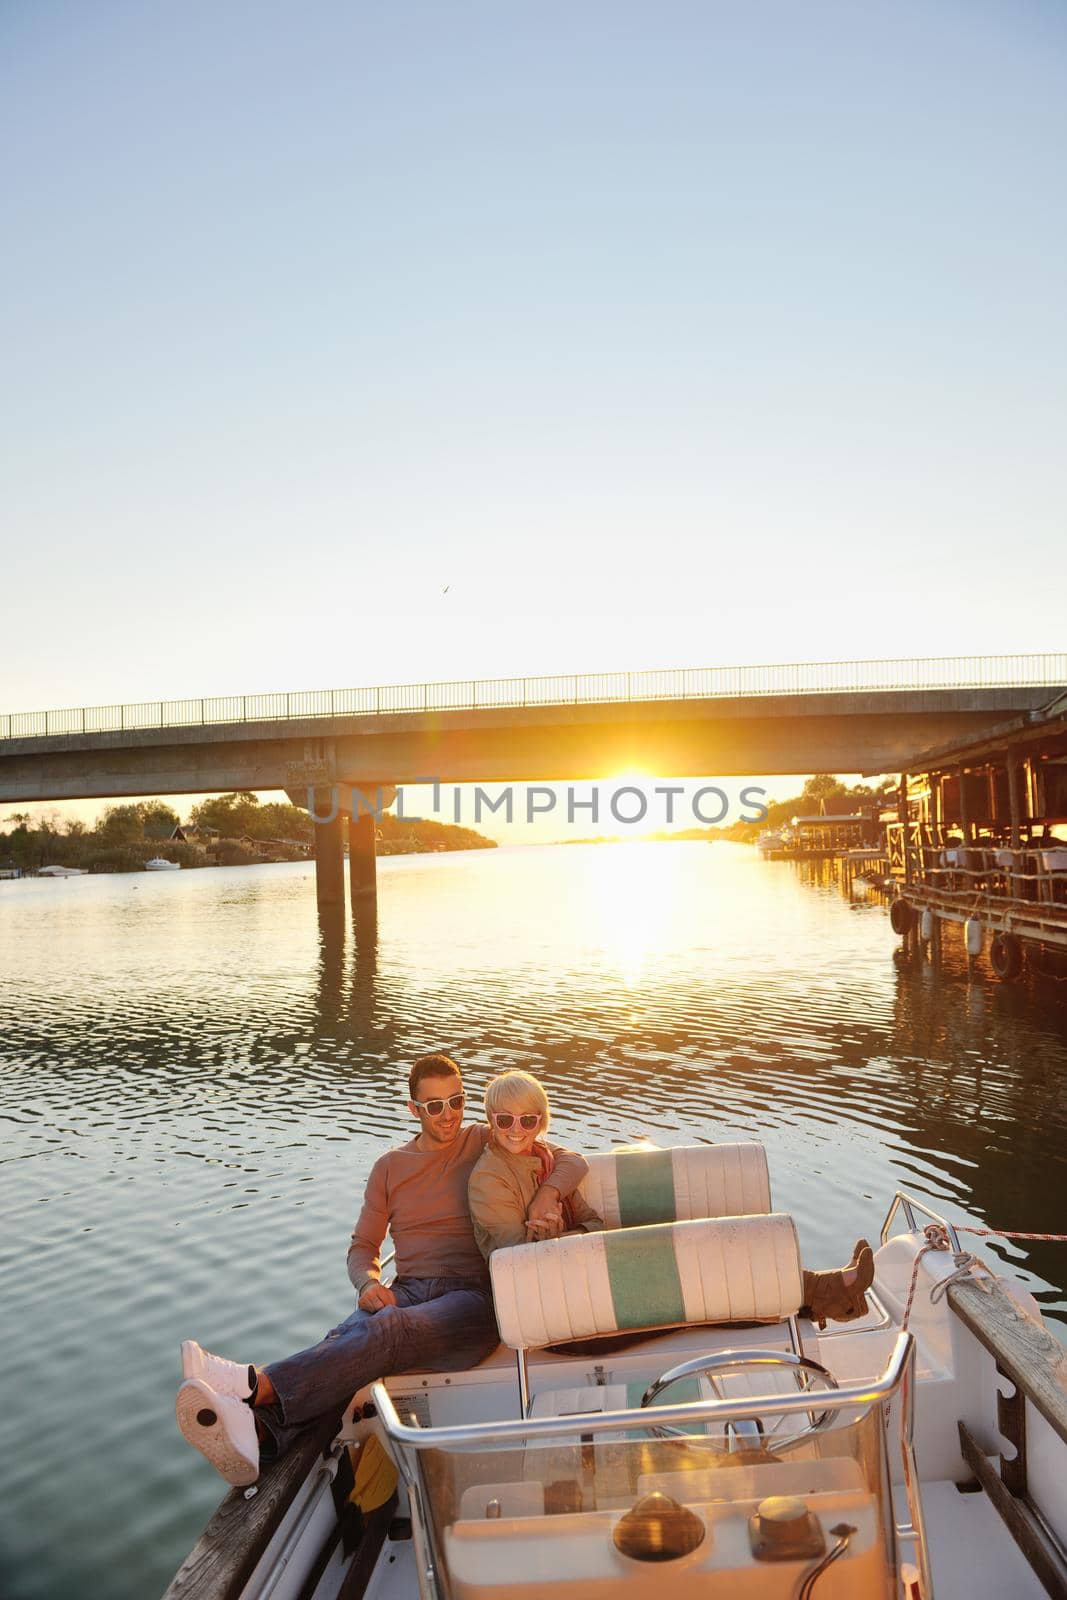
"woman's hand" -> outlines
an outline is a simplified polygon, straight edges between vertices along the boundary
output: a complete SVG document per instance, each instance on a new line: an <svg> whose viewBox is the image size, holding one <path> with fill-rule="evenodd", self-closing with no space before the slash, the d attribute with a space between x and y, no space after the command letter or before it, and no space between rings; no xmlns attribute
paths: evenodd
<svg viewBox="0 0 1067 1600"><path fill-rule="evenodd" d="M562 1216L557 1218L547 1217L526 1222L526 1227L531 1243L543 1239L548 1239L560 1237L563 1231L563 1223Z"/></svg>
<svg viewBox="0 0 1067 1600"><path fill-rule="evenodd" d="M531 1240L559 1237L563 1230L563 1215L560 1192L551 1185L543 1184L536 1191L527 1209L526 1228Z"/></svg>

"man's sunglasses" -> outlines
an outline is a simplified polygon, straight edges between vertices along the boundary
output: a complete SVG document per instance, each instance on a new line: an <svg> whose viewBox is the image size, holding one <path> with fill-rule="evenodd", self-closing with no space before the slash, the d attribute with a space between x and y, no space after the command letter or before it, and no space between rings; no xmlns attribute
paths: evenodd
<svg viewBox="0 0 1067 1600"><path fill-rule="evenodd" d="M465 1093L460 1092L451 1096L446 1099L436 1098L424 1101L413 1100L412 1104L426 1111L430 1117L437 1118L442 1114L446 1105L453 1111L458 1111L463 1108L465 1101Z"/></svg>
<svg viewBox="0 0 1067 1600"><path fill-rule="evenodd" d="M516 1120L524 1131L531 1131L539 1125L542 1119L542 1113L515 1114L504 1112L493 1112L492 1117L497 1127L505 1131L511 1129Z"/></svg>

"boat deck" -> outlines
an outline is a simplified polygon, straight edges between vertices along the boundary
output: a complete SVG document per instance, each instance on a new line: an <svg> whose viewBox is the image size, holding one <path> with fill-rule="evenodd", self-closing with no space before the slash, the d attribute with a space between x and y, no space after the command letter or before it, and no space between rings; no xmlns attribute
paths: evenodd
<svg viewBox="0 0 1067 1600"><path fill-rule="evenodd" d="M922 1483L922 1495L936 1600L974 1600L981 1596L998 1596L1005 1600L1041 1600L1047 1593L999 1516L990 1515L989 1503L982 1492L961 1492L954 1482L942 1480ZM907 1521L907 1504L897 1485L896 1508L900 1521Z"/></svg>

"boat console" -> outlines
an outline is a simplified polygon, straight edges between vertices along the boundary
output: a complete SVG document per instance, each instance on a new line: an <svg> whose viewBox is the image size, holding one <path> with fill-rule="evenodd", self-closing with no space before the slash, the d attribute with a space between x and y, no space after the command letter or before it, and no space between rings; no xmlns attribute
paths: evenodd
<svg viewBox="0 0 1067 1600"><path fill-rule="evenodd" d="M668 1581L672 1597L794 1595L818 1577L817 1600L886 1600L900 1593L884 1407L906 1381L915 1349L907 1334L899 1338L891 1364L874 1384L844 1389L814 1366L781 1352L745 1351L683 1364L688 1370L635 1398L622 1384L543 1392L528 1420L426 1429L404 1425L383 1383L373 1389L380 1418L407 1486L423 1599L510 1600L556 1593L580 1600L604 1600L624 1589L635 1596L652 1595ZM901 1412L910 1427L910 1402Z"/></svg>
<svg viewBox="0 0 1067 1600"><path fill-rule="evenodd" d="M771 1214L697 1219L573 1236L497 1251L491 1269L501 1335L518 1356L517 1404L510 1419L428 1427L403 1416L384 1382L372 1389L377 1414L407 1487L423 1600L510 1600L556 1593L580 1600L606 1600L623 1586L635 1596L651 1594L669 1578L672 1595L793 1595L818 1582L816 1600L886 1600L897 1594L898 1561L883 1407L903 1387L905 1482L918 1483L909 1466L911 1336L901 1335L885 1373L873 1384L844 1388L800 1347L798 1320L802 1278L795 1229L789 1216ZM653 1340L635 1356L592 1362L592 1381L576 1381L573 1342L629 1333L640 1339L663 1327L699 1333L700 1352L680 1361ZM529 1354L565 1339L569 1360L537 1364L532 1386ZM911 1521L922 1526L916 1495Z"/></svg>

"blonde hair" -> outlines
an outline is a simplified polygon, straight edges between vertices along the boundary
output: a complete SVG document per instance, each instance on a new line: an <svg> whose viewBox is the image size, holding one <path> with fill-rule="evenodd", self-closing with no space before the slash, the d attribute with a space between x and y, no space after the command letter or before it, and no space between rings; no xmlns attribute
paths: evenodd
<svg viewBox="0 0 1067 1600"><path fill-rule="evenodd" d="M491 1112L509 1110L515 1112L539 1111L542 1119L540 1131L542 1135L548 1130L550 1115L548 1096L541 1082L530 1073L515 1069L499 1074L490 1081L486 1089L484 1102L487 1121L492 1122Z"/></svg>

